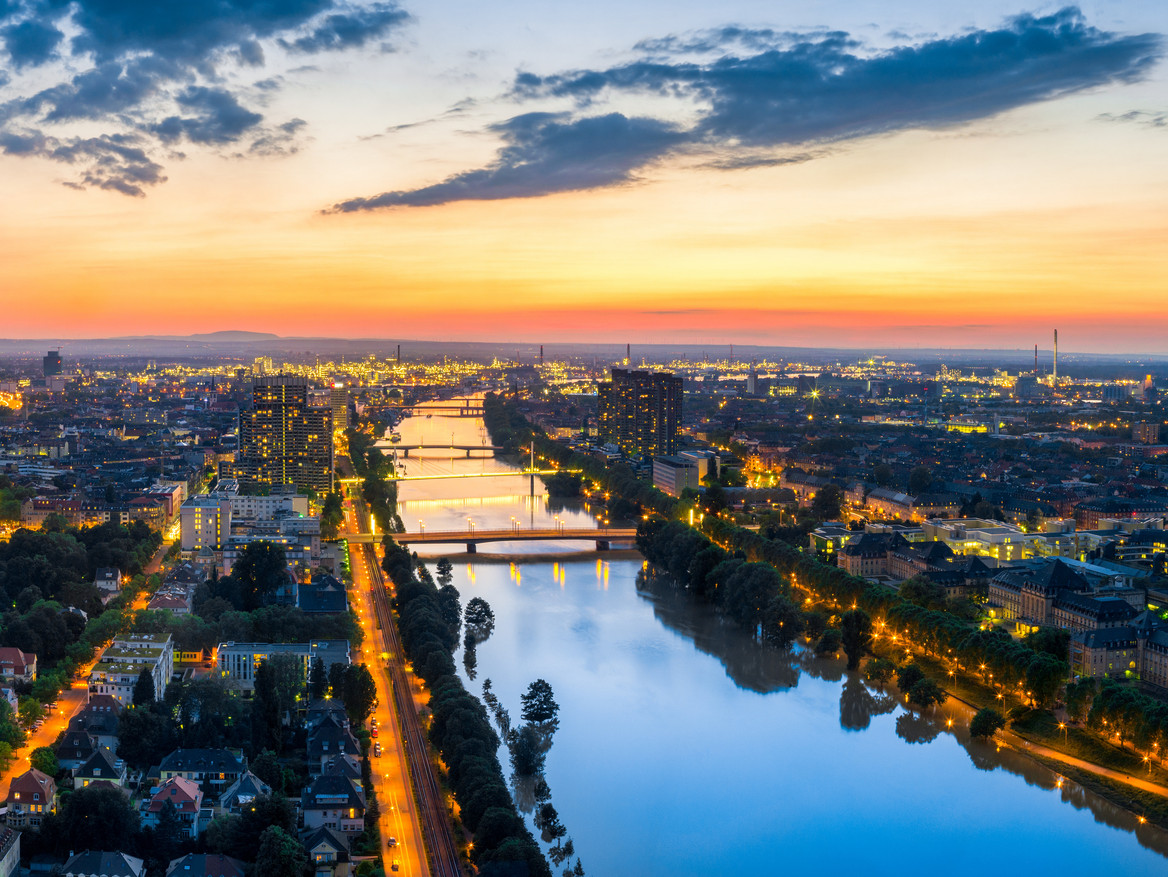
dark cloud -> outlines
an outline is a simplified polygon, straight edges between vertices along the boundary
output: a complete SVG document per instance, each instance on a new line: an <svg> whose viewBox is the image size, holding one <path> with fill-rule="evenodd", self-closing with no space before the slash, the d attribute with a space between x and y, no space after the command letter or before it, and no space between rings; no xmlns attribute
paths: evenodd
<svg viewBox="0 0 1168 877"><path fill-rule="evenodd" d="M154 126L153 130L164 143L171 143L184 138L193 143L219 145L233 142L262 121L262 115L248 110L239 104L234 95L222 90L200 87L190 87L177 97L177 104L185 110L192 112L192 116L170 116Z"/></svg>
<svg viewBox="0 0 1168 877"><path fill-rule="evenodd" d="M816 151L806 147L915 128L936 129L990 117L1008 110L1103 85L1136 81L1144 76L1163 53L1159 34L1117 35L1089 26L1077 9L1069 7L1049 16L1020 15L998 28L927 40L885 51L862 52L860 44L844 32L826 31L810 36L735 27L641 43L641 50L654 56L602 70L578 70L548 76L519 72L511 92L513 99L572 98L580 111L613 94L682 98L698 108L698 120L686 130L649 118L628 119L619 115L576 119L527 114L500 126L506 143L492 164L421 189L349 200L331 209L342 212L402 205L429 205L467 199L523 197L608 185L630 179L637 168L680 149L714 152L713 167L736 169L804 161ZM759 49L752 54L724 54L710 61L684 60L672 56L716 51L727 46ZM596 134L618 119L626 126L623 138L608 144ZM795 156L775 151L802 146Z"/></svg>
<svg viewBox="0 0 1168 877"><path fill-rule="evenodd" d="M291 41L281 40L281 45L295 51L311 53L359 48L374 40L382 38L391 30L409 20L410 15L393 3L378 3L369 7L352 9L325 16L308 34Z"/></svg>
<svg viewBox="0 0 1168 877"><path fill-rule="evenodd" d="M242 98L259 99L257 91L231 84L230 68L261 67L265 62L262 40L271 40L302 53L351 49L386 36L409 18L393 1L362 5L342 0L71 0L0 0L0 41L10 58L9 68L18 72L61 55L68 63L69 75L37 91L11 98L0 105L0 144L9 154L31 155L85 168L78 185L98 187L140 196L147 187L166 180L150 153L169 151L180 141L219 148L239 142L244 149L222 154L263 156L293 153L305 123L299 119L272 126ZM79 120L106 126L107 134L86 139L66 138L59 127ZM255 87L268 92L279 87L280 79L262 79ZM12 79L0 69L0 86L9 85ZM32 130L44 138L38 147Z"/></svg>
<svg viewBox="0 0 1168 877"><path fill-rule="evenodd" d="M603 187L631 181L635 170L670 150L685 136L668 123L653 119L627 117L618 113L569 121L555 114L530 113L496 126L506 142L495 162L485 168L456 175L439 184L412 191L389 192L368 198L357 198L334 205L329 212L351 212L397 206L431 206L459 200L491 200L528 197Z"/></svg>
<svg viewBox="0 0 1168 877"><path fill-rule="evenodd" d="M156 185L166 180L162 167L151 159L134 137L116 135L62 140L34 130L20 132L0 131L0 149L6 154L21 156L38 156L76 166L81 169L81 181L65 183L73 188L92 187L104 189L135 197L145 196L144 187Z"/></svg>
<svg viewBox="0 0 1168 877"><path fill-rule="evenodd" d="M14 67L18 69L28 66L37 66L55 57L57 48L65 35L56 27L33 20L27 20L0 29L0 35Z"/></svg>
<svg viewBox="0 0 1168 877"><path fill-rule="evenodd" d="M1100 121L1132 123L1155 128L1168 128L1168 111L1155 111L1133 110L1122 114L1102 114L1096 118Z"/></svg>
<svg viewBox="0 0 1168 877"><path fill-rule="evenodd" d="M73 43L77 53L92 52L99 62L139 52L158 53L174 60L189 63L200 62L213 52L304 26L312 18L333 8L333 0L184 0L180 2L153 2L149 0L75 0L74 22L83 30Z"/></svg>
<svg viewBox="0 0 1168 877"><path fill-rule="evenodd" d="M822 156L823 152L805 152L789 155L757 154L744 153L740 154L731 154L703 163L704 167L721 170L739 170L804 163Z"/></svg>
<svg viewBox="0 0 1168 877"><path fill-rule="evenodd" d="M933 40L869 55L857 54L854 42L840 32L748 56L726 56L707 64L641 61L600 71L578 71L541 78L527 73L517 78L514 91L520 96L569 96L586 103L605 90L679 95L709 107L694 136L753 145L786 145L852 138L896 130L947 126L983 118L1024 105L1115 82L1130 82L1144 76L1163 51L1159 35L1118 36L1088 26L1077 9L1068 8L1047 17L1017 16L998 29Z"/></svg>
<svg viewBox="0 0 1168 877"><path fill-rule="evenodd" d="M272 156L282 156L294 154L299 148L299 137L308 124L303 119L295 118L264 133L253 141L248 150L251 155Z"/></svg>

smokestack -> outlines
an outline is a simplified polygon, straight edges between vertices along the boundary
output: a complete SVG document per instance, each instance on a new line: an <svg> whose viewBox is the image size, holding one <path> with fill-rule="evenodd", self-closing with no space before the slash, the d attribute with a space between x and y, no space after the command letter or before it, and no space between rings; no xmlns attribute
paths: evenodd
<svg viewBox="0 0 1168 877"><path fill-rule="evenodd" d="M1058 336L1057 329L1054 329L1053 342L1053 363L1052 384L1057 384L1057 365L1058 343Z"/></svg>
<svg viewBox="0 0 1168 877"><path fill-rule="evenodd" d="M626 353L625 364L627 365L631 364L631 344L627 342L626 347Z"/></svg>
<svg viewBox="0 0 1168 877"><path fill-rule="evenodd" d="M544 363L544 349L541 343L539 350L539 359L541 367Z"/></svg>
<svg viewBox="0 0 1168 877"><path fill-rule="evenodd" d="M1034 350L1034 373L1037 377L1038 373L1038 346L1036 343Z"/></svg>
<svg viewBox="0 0 1168 877"><path fill-rule="evenodd" d="M401 346L399 343L396 348L396 360L399 365L401 361Z"/></svg>

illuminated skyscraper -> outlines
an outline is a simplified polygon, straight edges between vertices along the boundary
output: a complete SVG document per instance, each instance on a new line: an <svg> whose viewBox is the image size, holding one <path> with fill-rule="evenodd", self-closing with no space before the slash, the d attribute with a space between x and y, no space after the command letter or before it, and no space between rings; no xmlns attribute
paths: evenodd
<svg viewBox="0 0 1168 877"><path fill-rule="evenodd" d="M339 383L334 383L330 393L330 399L334 429L344 430L349 427L348 414L349 393L346 385Z"/></svg>
<svg viewBox="0 0 1168 877"><path fill-rule="evenodd" d="M59 351L49 351L43 358L43 373L45 377L60 375L62 372L62 360Z"/></svg>
<svg viewBox="0 0 1168 877"><path fill-rule="evenodd" d="M682 379L670 373L654 373L613 368L611 382L599 384L599 435L601 441L618 445L626 455L650 457L676 454L677 435L682 413Z"/></svg>
<svg viewBox="0 0 1168 877"><path fill-rule="evenodd" d="M321 494L332 490L334 465L333 442L333 416L331 407L309 405L307 379L291 375L278 374L253 378L252 406L240 413L240 456L235 469L241 484L262 485L292 484L302 490L311 489Z"/></svg>

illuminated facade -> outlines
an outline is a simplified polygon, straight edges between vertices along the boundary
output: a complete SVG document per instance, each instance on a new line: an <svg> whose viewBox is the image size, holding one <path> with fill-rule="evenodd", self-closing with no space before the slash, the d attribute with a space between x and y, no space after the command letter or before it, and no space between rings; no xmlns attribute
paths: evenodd
<svg viewBox="0 0 1168 877"><path fill-rule="evenodd" d="M253 382L252 407L240 413L240 456L235 468L241 484L266 485L294 484L297 489L324 493L332 490L334 462L333 447L333 412L331 407L309 405L307 379L292 375L257 376Z"/></svg>
<svg viewBox="0 0 1168 877"><path fill-rule="evenodd" d="M678 428L681 421L683 388L681 378L669 373L654 373L613 368L611 382L599 384L599 441L618 445L626 455L651 457L676 454Z"/></svg>

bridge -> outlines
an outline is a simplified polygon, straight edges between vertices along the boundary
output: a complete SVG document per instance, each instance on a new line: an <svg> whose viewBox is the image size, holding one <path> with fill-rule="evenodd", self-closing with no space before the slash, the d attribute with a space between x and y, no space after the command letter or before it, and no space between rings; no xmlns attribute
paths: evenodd
<svg viewBox="0 0 1168 877"><path fill-rule="evenodd" d="M409 458L409 451L430 449L436 451L464 451L467 458L470 458L472 451L484 451L494 453L501 452L506 449L502 446L480 444L476 445L466 444L443 444L439 443L428 445L417 443L410 444L379 440L372 445L376 448L382 450L402 451L405 458Z"/></svg>
<svg viewBox="0 0 1168 877"><path fill-rule="evenodd" d="M553 475L561 473L579 474L582 470L570 469L539 469L535 470L526 469L520 470L492 472L435 474L431 475L401 476L388 477L382 480L388 483L393 482L425 481L432 480L507 477L541 475ZM360 485L364 483L364 479L358 478L336 478L336 482L347 485Z"/></svg>
<svg viewBox="0 0 1168 877"><path fill-rule="evenodd" d="M478 400L468 399L461 403L442 404L431 402L405 403L398 405L386 405L385 408L399 410L404 413L423 414L431 414L436 413L446 416L475 417L482 417L484 413L482 402Z"/></svg>
<svg viewBox="0 0 1168 877"><path fill-rule="evenodd" d="M526 529L515 527L500 529L433 530L410 533L374 534L370 533L350 534L344 537L351 543L380 543L387 534L398 544L407 545L432 544L465 544L467 553L477 553L478 544L496 542L584 540L595 542L596 549L602 551L610 549L612 542L631 542L635 540L637 532L635 528L570 528L561 526L552 528Z"/></svg>

